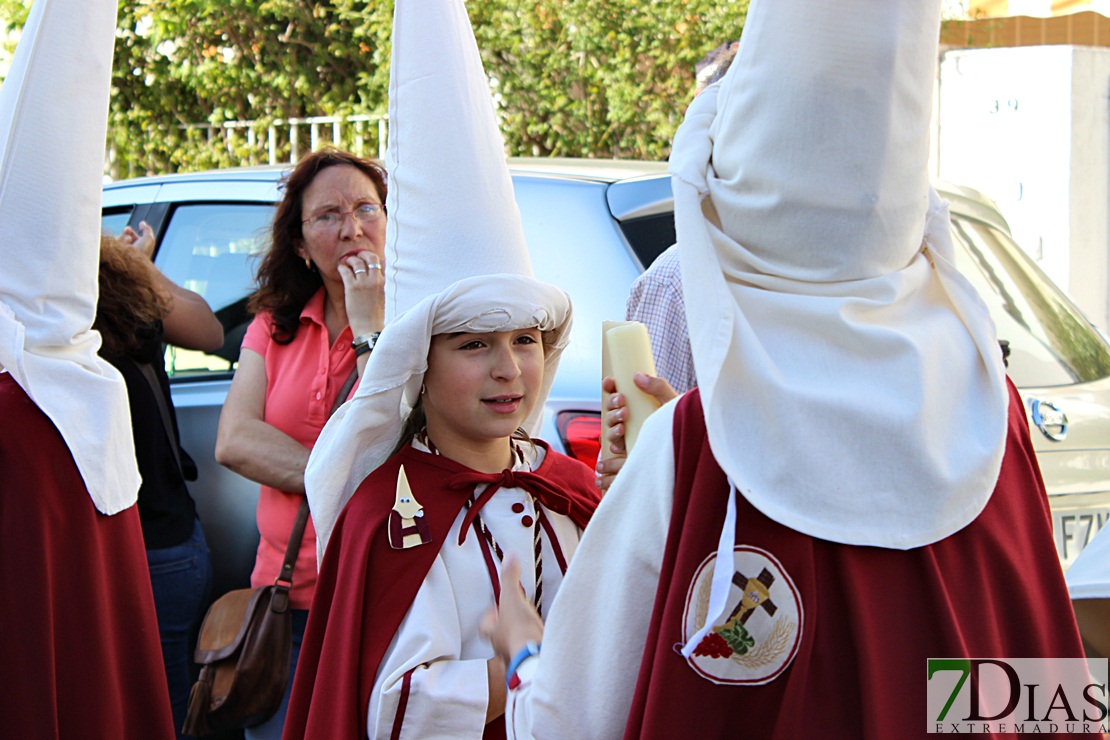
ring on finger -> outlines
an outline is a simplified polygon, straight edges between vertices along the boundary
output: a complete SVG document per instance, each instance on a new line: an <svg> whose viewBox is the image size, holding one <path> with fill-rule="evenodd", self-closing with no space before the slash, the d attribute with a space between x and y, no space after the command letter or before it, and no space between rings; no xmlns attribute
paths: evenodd
<svg viewBox="0 0 1110 740"><path fill-rule="evenodd" d="M366 269L382 269L382 266L378 263L368 263L366 267L368 268Z"/></svg>
<svg viewBox="0 0 1110 740"><path fill-rule="evenodd" d="M363 274L367 273L367 269L360 268L354 270L354 274L356 275Z"/></svg>

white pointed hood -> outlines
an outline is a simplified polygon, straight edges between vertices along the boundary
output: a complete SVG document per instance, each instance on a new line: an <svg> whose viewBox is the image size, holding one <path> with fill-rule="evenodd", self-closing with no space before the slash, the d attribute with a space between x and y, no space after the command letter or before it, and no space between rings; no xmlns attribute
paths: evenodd
<svg viewBox="0 0 1110 740"><path fill-rule="evenodd" d="M1072 599L1110 598L1110 527L1104 526L1098 533L1082 550L1064 576Z"/></svg>
<svg viewBox="0 0 1110 740"><path fill-rule="evenodd" d="M387 322L461 278L502 273L533 276L488 82L463 2L401 0L395 3L389 102L390 127L386 163L390 184L387 200L389 219L386 242Z"/></svg>
<svg viewBox="0 0 1110 740"><path fill-rule="evenodd" d="M571 323L570 299L562 290L534 279L486 76L462 0L397 0L395 4L390 89L390 137L386 161L389 179L386 249L386 326L366 366L356 396L336 412L319 437L306 470L306 486L318 538L318 553L321 558L337 516L363 479L386 460L398 440L403 421L418 400L432 335L460 331L493 332L538 326L545 334L545 369L542 390L525 427L530 433L538 430L547 397Z"/></svg>
<svg viewBox="0 0 1110 740"><path fill-rule="evenodd" d="M753 0L736 60L722 82L695 99L675 140L672 156L677 226L691 344L712 452L741 494L772 519L808 535L842 543L905 549L935 542L963 528L981 512L995 486L1004 448L1008 402L1001 356L987 308L954 266L947 207L929 188L927 165L930 116L941 4L936 0Z"/></svg>
<svg viewBox="0 0 1110 740"><path fill-rule="evenodd" d="M61 431L97 509L108 515L134 504L139 486L125 385L117 372L97 355L101 336L91 329L96 307L102 178L117 0L36 0L28 17L8 76L0 90L0 313L0 363Z"/></svg>

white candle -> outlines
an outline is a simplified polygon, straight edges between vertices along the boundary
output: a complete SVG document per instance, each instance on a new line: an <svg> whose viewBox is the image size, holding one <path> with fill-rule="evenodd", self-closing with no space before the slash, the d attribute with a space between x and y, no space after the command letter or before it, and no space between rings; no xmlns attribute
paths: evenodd
<svg viewBox="0 0 1110 740"><path fill-rule="evenodd" d="M636 441L640 428L649 415L660 406L656 399L638 388L634 383L633 376L638 372L656 375L655 366L649 337L645 326L641 322L627 321L608 321L603 323L603 374L616 380L617 391L626 398L627 417L625 421L625 448L630 452ZM602 458L612 457L606 438L607 427L603 421L602 436ZM608 394L604 394L603 409L608 410Z"/></svg>

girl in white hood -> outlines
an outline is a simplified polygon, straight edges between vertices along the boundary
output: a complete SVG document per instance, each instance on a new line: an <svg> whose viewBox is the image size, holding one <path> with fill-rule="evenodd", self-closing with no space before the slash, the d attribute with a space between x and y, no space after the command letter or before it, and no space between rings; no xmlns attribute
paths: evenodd
<svg viewBox="0 0 1110 740"><path fill-rule="evenodd" d="M591 469L527 437L537 429L571 322L571 305L566 293L533 277L486 78L461 0L399 0L395 6L390 118L386 325L368 359L357 394L328 422L310 458L305 481L323 560L286 720L285 737L494 737L502 735L506 669L478 628L503 589L521 589L541 614L548 611L599 496ZM521 584L500 582L500 562L510 556L528 564Z"/></svg>

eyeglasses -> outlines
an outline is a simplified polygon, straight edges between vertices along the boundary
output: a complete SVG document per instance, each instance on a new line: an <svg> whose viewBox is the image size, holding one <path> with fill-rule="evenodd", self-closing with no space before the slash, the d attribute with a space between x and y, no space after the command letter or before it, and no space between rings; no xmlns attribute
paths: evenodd
<svg viewBox="0 0 1110 740"><path fill-rule="evenodd" d="M315 215L302 221L302 224L306 224L315 229L322 230L329 230L337 228L348 215L362 223L371 223L377 220L386 213L386 205L374 203L366 203L351 211L345 212L327 212Z"/></svg>

